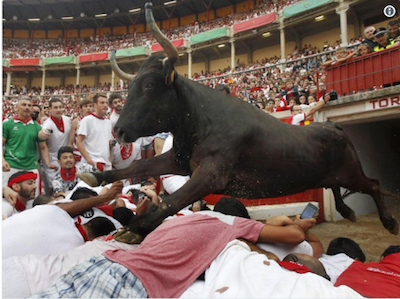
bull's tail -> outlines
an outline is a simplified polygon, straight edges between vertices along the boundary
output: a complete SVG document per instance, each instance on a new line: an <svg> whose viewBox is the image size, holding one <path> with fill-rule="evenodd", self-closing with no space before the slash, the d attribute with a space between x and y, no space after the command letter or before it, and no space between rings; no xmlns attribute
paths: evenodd
<svg viewBox="0 0 400 299"><path fill-rule="evenodd" d="M381 192L382 196L388 197L392 198L396 200L400 200L400 194L391 192L391 191L381 189ZM349 189L343 188L345 189L342 195L341 195L343 199L344 199L352 194L357 193L357 191L353 191Z"/></svg>

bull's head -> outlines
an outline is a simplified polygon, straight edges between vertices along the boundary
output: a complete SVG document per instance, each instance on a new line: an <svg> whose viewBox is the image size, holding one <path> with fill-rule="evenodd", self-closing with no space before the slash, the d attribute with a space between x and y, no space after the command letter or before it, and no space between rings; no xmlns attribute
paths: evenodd
<svg viewBox="0 0 400 299"><path fill-rule="evenodd" d="M114 51L111 55L111 65L114 72L121 78L126 79L131 81L127 101L116 125L114 129L116 137L123 142L131 142L140 137L154 135L159 132L170 131L174 124L174 118L169 112L179 110L176 91L172 88L177 75L174 69L174 64L178 58L178 52L174 45L167 39L157 26L152 13L152 3L146 3L145 8L146 21L152 34L161 45L168 56L156 55L151 57L142 63L140 70L136 76L123 72L117 65Z"/></svg>

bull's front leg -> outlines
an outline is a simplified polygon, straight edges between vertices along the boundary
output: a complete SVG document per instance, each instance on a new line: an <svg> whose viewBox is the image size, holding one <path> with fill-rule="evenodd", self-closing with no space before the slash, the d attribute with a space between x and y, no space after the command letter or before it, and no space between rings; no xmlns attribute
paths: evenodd
<svg viewBox="0 0 400 299"><path fill-rule="evenodd" d="M218 171L218 167L214 164L209 167L199 167L194 171L190 180L178 190L164 199L155 212L145 214L134 218L130 225L116 235L114 239L126 243L140 243L146 235L159 226L166 217L173 215L188 205L197 201L208 195L224 188L228 182L228 176Z"/></svg>
<svg viewBox="0 0 400 299"><path fill-rule="evenodd" d="M134 162L128 167L120 170L115 170L100 172L91 172L78 174L78 177L92 187L103 185L119 180L133 177L137 178L153 176L157 176L163 174L167 174L188 175L190 171L181 166L175 159L172 149L164 154L146 159L142 159Z"/></svg>

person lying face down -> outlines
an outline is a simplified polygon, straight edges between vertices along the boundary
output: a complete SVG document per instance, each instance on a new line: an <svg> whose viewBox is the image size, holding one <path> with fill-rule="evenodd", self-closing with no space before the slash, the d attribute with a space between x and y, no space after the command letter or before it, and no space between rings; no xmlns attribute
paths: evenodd
<svg viewBox="0 0 400 299"><path fill-rule="evenodd" d="M243 238L251 242L259 241L272 243L276 242L293 244L297 244L305 239L304 230L297 224L291 224L280 227L262 223L249 219L224 215L216 212L202 211L187 216L179 217L163 223L145 238L136 250L115 250L106 252L74 267L54 285L48 289L33 296L37 298L46 297L59 297L58 289L69 290L63 296L70 297L94 296L99 297L179 297L211 263L229 242L237 238ZM108 288L103 288L104 284L108 284Z"/></svg>
<svg viewBox="0 0 400 299"><path fill-rule="evenodd" d="M387 297L396 298L400 297L400 245L391 245L383 253L379 262L375 262L363 263L359 261L355 261L340 275L335 284L335 286L340 286L344 285L350 287L366 297L375 298L383 298Z"/></svg>
<svg viewBox="0 0 400 299"><path fill-rule="evenodd" d="M259 242L255 245L266 252L270 252L274 254L281 260L287 255L291 253L301 253L310 255L319 258L323 251L323 246L319 239L308 230L316 224L316 220L312 218L310 219L301 219L297 214L293 220L286 216L280 215L271 218L267 220L267 223L272 225L279 226L295 223L299 224L302 228L305 234L305 240L295 245L291 244L273 243L263 243ZM250 216L245 206L239 199L232 197L221 197L215 205L213 210L228 215L236 216L250 219ZM250 244L248 244L254 251L259 250Z"/></svg>

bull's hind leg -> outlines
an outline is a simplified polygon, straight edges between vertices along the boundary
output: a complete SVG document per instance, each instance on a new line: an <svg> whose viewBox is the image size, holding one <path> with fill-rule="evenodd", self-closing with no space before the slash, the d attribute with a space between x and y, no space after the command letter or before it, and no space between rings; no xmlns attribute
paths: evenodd
<svg viewBox="0 0 400 299"><path fill-rule="evenodd" d="M397 235L398 233L398 224L396 220L388 211L385 205L383 197L381 193L379 182L378 180L369 178L364 176L365 179L354 182L358 185L357 189L351 188L354 190L358 190L363 193L368 194L373 198L377 207L378 213L381 221L385 228L391 233Z"/></svg>
<svg viewBox="0 0 400 299"><path fill-rule="evenodd" d="M331 188L332 190L334 195L335 201L335 205L336 209L344 218L354 222L356 221L356 217L354 211L344 203L342 196L340 192L340 187L333 187Z"/></svg>
<svg viewBox="0 0 400 299"><path fill-rule="evenodd" d="M383 225L390 233L398 235L398 223L394 218L388 211L386 206L385 206L383 197L381 193L379 182L378 180L369 178L365 176L361 169L361 171L353 174L352 179L346 179L342 185L342 187L349 189L349 190L359 192L370 195L373 199L376 205L380 219Z"/></svg>

